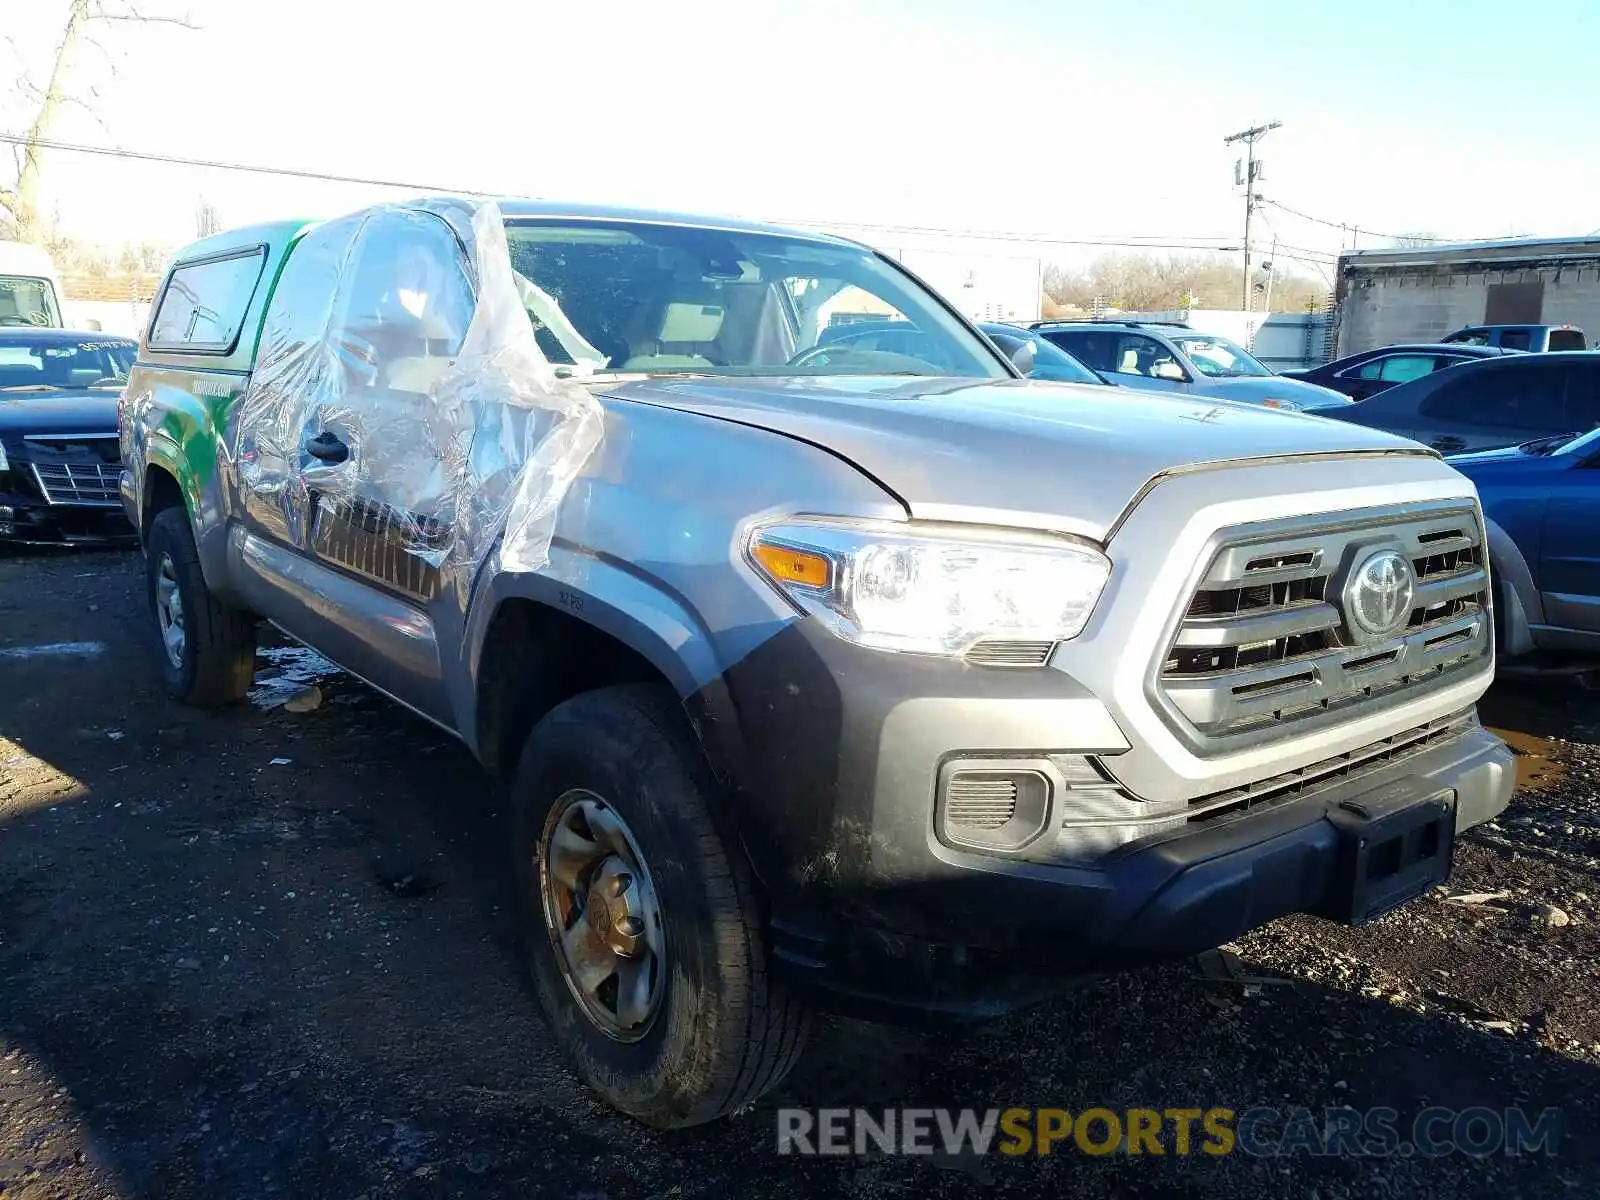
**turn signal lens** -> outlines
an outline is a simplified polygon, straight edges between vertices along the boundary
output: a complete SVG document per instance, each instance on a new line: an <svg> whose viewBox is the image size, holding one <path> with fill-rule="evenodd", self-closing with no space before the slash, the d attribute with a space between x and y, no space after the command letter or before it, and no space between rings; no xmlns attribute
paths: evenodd
<svg viewBox="0 0 1600 1200"><path fill-rule="evenodd" d="M783 584L793 584L820 589L827 589L832 581L832 565L829 559L822 555L767 541L757 541L753 549L754 556L767 573L776 581Z"/></svg>

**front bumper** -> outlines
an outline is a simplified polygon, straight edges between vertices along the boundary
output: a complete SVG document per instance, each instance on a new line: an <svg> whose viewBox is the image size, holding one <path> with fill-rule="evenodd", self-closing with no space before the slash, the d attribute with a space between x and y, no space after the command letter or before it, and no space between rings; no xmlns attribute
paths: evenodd
<svg viewBox="0 0 1600 1200"><path fill-rule="evenodd" d="M39 497L20 492L0 484L0 543L46 545L96 545L134 543L137 535L120 505L88 505L50 504Z"/></svg>
<svg viewBox="0 0 1600 1200"><path fill-rule="evenodd" d="M942 835L935 818L941 763L959 759L1038 760L1051 755L1114 754L1127 743L1102 704L1071 678L1055 670L1005 671L860 651L801 621L728 673L727 681L745 743L744 763L732 772L743 796L733 816L772 905L770 928L774 957L789 978L828 1007L877 1016L943 1015L958 1018L993 1015L1031 1001L1066 979L1199 952L1288 913L1330 911L1337 906L1340 839L1329 812L1378 788L1397 788L1421 801L1443 789L1454 793L1457 831L1489 819L1506 805L1515 782L1511 752L1475 723L1399 756L1381 759L1295 795L1235 814L1181 822L1085 864L1023 858L959 848Z"/></svg>

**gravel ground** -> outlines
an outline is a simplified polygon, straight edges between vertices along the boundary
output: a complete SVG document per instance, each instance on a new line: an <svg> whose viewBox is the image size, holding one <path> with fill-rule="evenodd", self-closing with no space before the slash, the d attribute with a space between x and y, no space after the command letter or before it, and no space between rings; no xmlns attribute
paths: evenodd
<svg viewBox="0 0 1600 1200"><path fill-rule="evenodd" d="M146 642L140 561L133 555L73 553L0 555L0 1196L11 1197L414 1197L923 1196L1112 1194L1151 1197L1580 1197L1600 1194L1600 823L1594 811L1600 697L1554 685L1495 690L1484 717L1517 736L1525 788L1500 822L1466 837L1448 891L1359 930L1298 917L1261 929L1201 970L1184 963L1108 980L1009 1020L966 1033L925 1034L829 1022L781 1093L718 1127L662 1136L609 1113L566 1073L537 1017L519 962L501 807L469 756L442 735L294 649L269 648L252 702L220 715L185 711L162 698ZM1559 1107L1564 1130L1555 1156L1410 1158L1088 1157L1071 1150L1042 1159L937 1160L859 1156L817 1161L774 1156L776 1106L881 1106L899 1103L960 1106L1351 1107ZM304 715L273 706L314 680L325 702Z"/></svg>

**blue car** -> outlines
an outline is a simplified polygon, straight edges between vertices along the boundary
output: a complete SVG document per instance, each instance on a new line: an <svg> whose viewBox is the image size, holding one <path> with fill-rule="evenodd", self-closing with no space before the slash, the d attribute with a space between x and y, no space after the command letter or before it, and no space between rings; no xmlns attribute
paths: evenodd
<svg viewBox="0 0 1600 1200"><path fill-rule="evenodd" d="M1495 597L1495 625L1500 656L1508 659L1542 650L1569 655L1600 654L1600 429L1582 435L1562 434L1509 447L1450 457L1448 461L1476 483L1485 513Z"/></svg>
<svg viewBox="0 0 1600 1200"><path fill-rule="evenodd" d="M1032 330L1003 323L990 322L977 325L996 345L1030 379L1109 386L1110 382ZM823 330L818 338L818 344L846 346L870 351L893 353L927 361L929 338L911 321L899 319L849 322L832 325Z"/></svg>
<svg viewBox="0 0 1600 1200"><path fill-rule="evenodd" d="M1303 380L1275 374L1241 347L1221 336L1203 333L1179 323L1102 320L1084 321L1049 320L1032 323L1033 329L1108 380L1135 389L1176 394L1206 402L1224 400L1292 411L1310 411L1325 415L1352 407L1348 396Z"/></svg>

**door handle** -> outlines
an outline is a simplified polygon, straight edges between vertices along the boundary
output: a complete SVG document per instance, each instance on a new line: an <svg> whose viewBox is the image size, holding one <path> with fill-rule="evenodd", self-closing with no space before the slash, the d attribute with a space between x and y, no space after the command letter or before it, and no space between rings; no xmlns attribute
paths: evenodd
<svg viewBox="0 0 1600 1200"><path fill-rule="evenodd" d="M305 442L306 452L323 463L336 464L346 461L349 456L349 447L333 433L325 431Z"/></svg>

